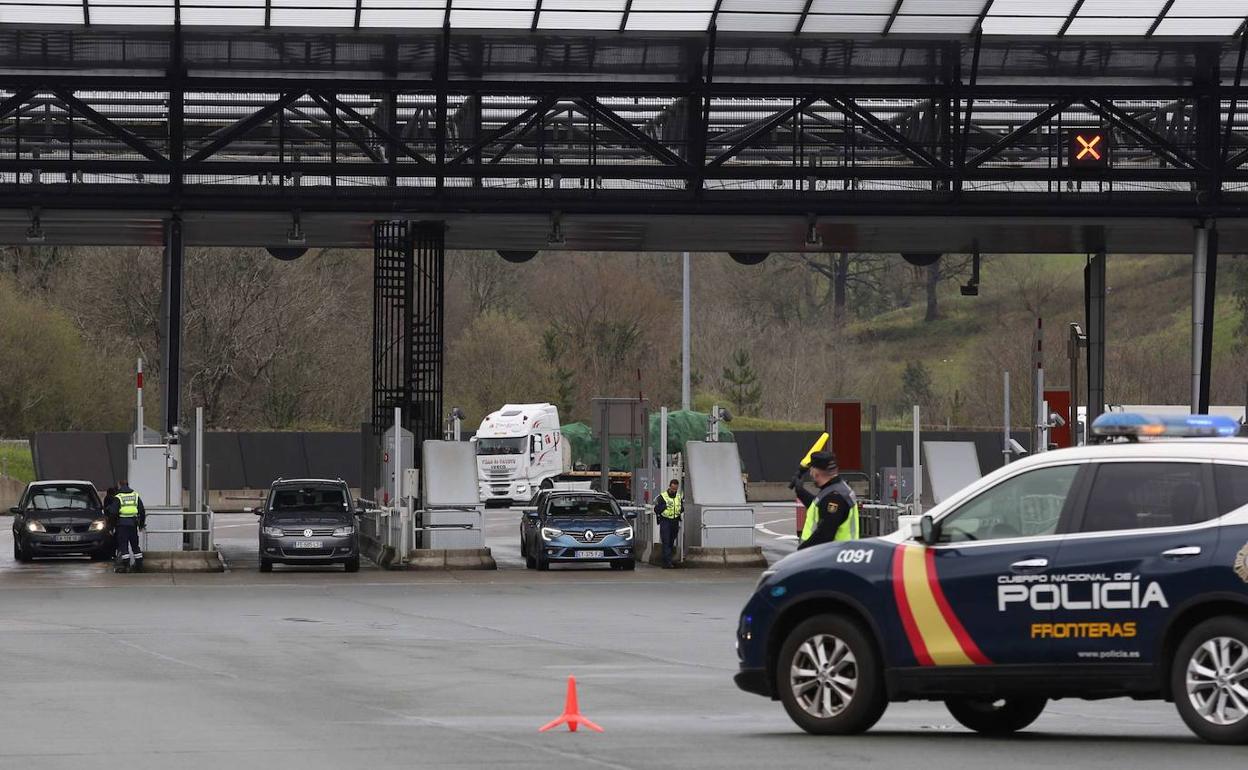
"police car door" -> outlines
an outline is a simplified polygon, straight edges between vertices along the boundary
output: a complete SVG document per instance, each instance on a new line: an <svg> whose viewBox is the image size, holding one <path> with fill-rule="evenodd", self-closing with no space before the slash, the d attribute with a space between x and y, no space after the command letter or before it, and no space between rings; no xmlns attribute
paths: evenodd
<svg viewBox="0 0 1248 770"><path fill-rule="evenodd" d="M1072 535L1064 539L1050 579L1048 599L1053 606L1053 623L1043 633L1052 640L1057 662L1065 664L1152 664L1173 609L1208 586L1211 558L1217 547L1219 529L1211 523L1215 509L1211 463L1196 461L1103 460L1090 465L1092 478Z"/></svg>
<svg viewBox="0 0 1248 770"><path fill-rule="evenodd" d="M901 569L895 570L902 588L897 593L904 627L920 665L966 665L1044 663L1049 661L1049 642L1032 636L1033 625L1049 621L1049 611L1031 602L1032 588L1043 583L1057 555L1062 522L1069 516L1082 463L1057 463L1020 472L985 490L941 518L937 526L938 542L925 549L923 555L903 551ZM918 567L924 566L937 611L930 610Z"/></svg>

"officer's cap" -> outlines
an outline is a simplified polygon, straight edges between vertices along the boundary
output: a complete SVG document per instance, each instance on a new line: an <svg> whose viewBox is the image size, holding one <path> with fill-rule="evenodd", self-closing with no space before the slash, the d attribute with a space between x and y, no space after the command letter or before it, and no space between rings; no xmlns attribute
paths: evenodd
<svg viewBox="0 0 1248 770"><path fill-rule="evenodd" d="M836 471L838 468L836 456L833 452L825 451L820 451L812 454L811 457L810 467L826 471Z"/></svg>

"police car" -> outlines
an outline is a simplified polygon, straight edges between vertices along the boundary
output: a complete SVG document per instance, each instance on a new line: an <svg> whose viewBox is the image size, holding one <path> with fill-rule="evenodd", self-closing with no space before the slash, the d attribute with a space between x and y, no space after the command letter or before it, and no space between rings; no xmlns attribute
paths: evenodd
<svg viewBox="0 0 1248 770"><path fill-rule="evenodd" d="M736 640L741 669L734 679L742 690L780 700L795 723L812 734L848 734L868 730L891 701L943 700L956 721L981 733L1006 734L1028 727L1052 699L1125 697L1172 700L1191 731L1214 743L1248 743L1248 441L1236 438L1236 421L1200 416L1169 421L1130 414L1104 415L1092 429L1106 443L1033 455L994 472L932 509L913 533L817 546L790 555L765 572L740 617Z"/></svg>

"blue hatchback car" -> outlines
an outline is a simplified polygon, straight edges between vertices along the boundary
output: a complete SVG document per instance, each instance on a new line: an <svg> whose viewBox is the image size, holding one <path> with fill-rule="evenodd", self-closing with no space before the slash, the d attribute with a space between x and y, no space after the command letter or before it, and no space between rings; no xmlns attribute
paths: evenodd
<svg viewBox="0 0 1248 770"><path fill-rule="evenodd" d="M1049 699L1126 697L1171 700L1192 732L1213 743L1248 744L1248 440L1229 438L1100 445L1042 453L1008 465L937 505L912 533L818 546L790 555L765 572L740 616L737 634L740 689L781 701L794 722L813 734L846 734L869 730L891 701L942 700L957 721L979 733L1006 734L1025 728L1040 715Z"/></svg>
<svg viewBox="0 0 1248 770"><path fill-rule="evenodd" d="M604 493L584 491L549 491L539 494L537 507L522 509L520 549L528 567L547 571L552 563L609 563L613 569L631 570L635 568L634 530L635 514L623 512L614 498Z"/></svg>

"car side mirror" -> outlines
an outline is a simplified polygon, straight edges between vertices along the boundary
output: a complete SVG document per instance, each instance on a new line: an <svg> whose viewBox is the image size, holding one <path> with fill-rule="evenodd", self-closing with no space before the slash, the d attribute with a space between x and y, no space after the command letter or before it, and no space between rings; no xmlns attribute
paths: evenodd
<svg viewBox="0 0 1248 770"><path fill-rule="evenodd" d="M263 508L259 507L245 507L243 512L248 512L253 513L258 516L263 514Z"/></svg>
<svg viewBox="0 0 1248 770"><path fill-rule="evenodd" d="M930 514L924 514L921 518L919 524L920 533L919 536L920 541L927 545L932 545L936 543L938 539L938 529L933 520Z"/></svg>
<svg viewBox="0 0 1248 770"><path fill-rule="evenodd" d="M10 507L9 512L14 515L17 515L21 513L21 509L18 507Z"/></svg>
<svg viewBox="0 0 1248 770"><path fill-rule="evenodd" d="M623 515L625 519L631 521L635 521L638 517L637 512L633 511L625 511Z"/></svg>

